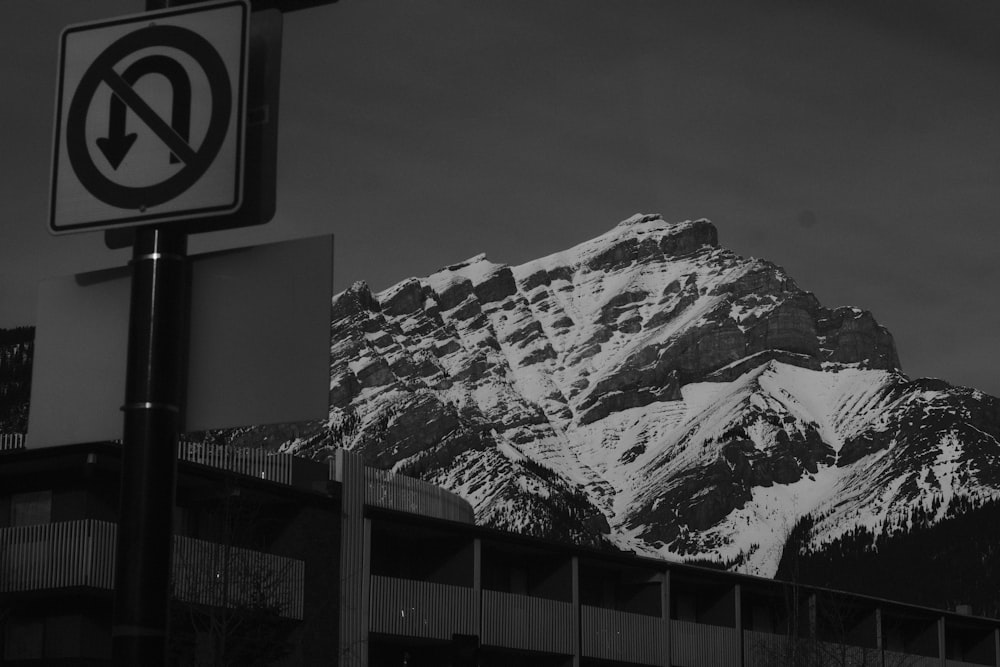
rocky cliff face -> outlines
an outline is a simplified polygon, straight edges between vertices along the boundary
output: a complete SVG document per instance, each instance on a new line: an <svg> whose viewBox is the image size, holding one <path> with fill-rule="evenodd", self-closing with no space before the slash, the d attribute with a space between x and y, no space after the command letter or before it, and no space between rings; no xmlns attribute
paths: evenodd
<svg viewBox="0 0 1000 667"><path fill-rule="evenodd" d="M906 503L971 494L995 496L998 419L995 399L940 383L912 382L902 375L891 335L867 312L852 308L827 309L771 262L740 257L719 245L716 227L704 220L669 224L656 215L636 215L597 238L560 253L513 267L475 257L426 277L409 279L375 295L361 282L335 298L332 326L331 414L329 423L284 444L287 449L322 458L335 445L361 452L368 463L438 483L470 499L481 522L514 530L677 557L711 556L753 573L773 574L788 530L805 514L820 516L812 538L818 542L858 524L886 521Z"/></svg>

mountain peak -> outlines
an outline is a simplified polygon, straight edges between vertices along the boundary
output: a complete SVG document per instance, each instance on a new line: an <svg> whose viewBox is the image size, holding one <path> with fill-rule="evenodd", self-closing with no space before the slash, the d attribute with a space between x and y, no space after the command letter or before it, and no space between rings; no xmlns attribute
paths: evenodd
<svg viewBox="0 0 1000 667"><path fill-rule="evenodd" d="M770 261L742 257L719 245L716 227L706 219L669 222L655 214L635 214L599 236L562 251L512 267L479 254L424 277L408 279L378 294L356 286L339 296L332 325L331 423L357 418L358 428L337 444L318 438L307 450L320 458L333 443L360 451L370 463L440 484L463 495L475 505L479 522L535 534L595 544L607 539L619 546L667 556L708 553L731 559L758 542L767 546L746 560L758 574L773 571L780 553L780 530L752 542L731 535L739 523L770 531L772 515L793 523L801 514L796 507L752 513L757 500L812 493L815 501L802 512L823 506L845 474L836 468L858 464L894 445L879 414L903 395L919 395L901 379L893 338L866 310L847 308L828 309ZM858 492L870 490L861 474L852 483Z"/></svg>
<svg viewBox="0 0 1000 667"><path fill-rule="evenodd" d="M480 253L464 261L450 265L439 270L426 279L429 284L436 287L464 281L469 281L474 285L481 283L495 273L509 267L503 264L499 264L489 261L485 253Z"/></svg>
<svg viewBox="0 0 1000 667"><path fill-rule="evenodd" d="M615 227L628 227L642 225L659 222L660 223L665 223L661 214L657 213L651 214L637 213L618 223Z"/></svg>
<svg viewBox="0 0 1000 667"><path fill-rule="evenodd" d="M480 265L484 263L490 263L487 258L486 253L480 253L462 262L448 266L440 271L459 271L475 265Z"/></svg>
<svg viewBox="0 0 1000 667"><path fill-rule="evenodd" d="M373 295L366 281L360 280L354 282L348 289L334 296L332 317L336 318L355 315L365 311L377 312L379 308L378 302Z"/></svg>
<svg viewBox="0 0 1000 667"><path fill-rule="evenodd" d="M618 223L606 233L582 245L598 244L610 242L619 239L651 237L662 240L669 237L681 237L693 235L697 245L718 246L717 229L708 219L704 218L671 222L666 220L659 214L636 213Z"/></svg>

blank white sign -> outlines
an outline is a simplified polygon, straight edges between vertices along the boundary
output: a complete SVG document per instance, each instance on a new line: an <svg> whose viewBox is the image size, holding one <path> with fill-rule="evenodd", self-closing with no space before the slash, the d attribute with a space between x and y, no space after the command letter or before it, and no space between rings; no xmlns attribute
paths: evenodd
<svg viewBox="0 0 1000 667"><path fill-rule="evenodd" d="M185 429L190 432L247 425L321 420L328 417L333 236L324 236L191 257L191 327ZM27 448L120 439L122 435L130 283L130 270L121 268L49 280L40 284Z"/></svg>

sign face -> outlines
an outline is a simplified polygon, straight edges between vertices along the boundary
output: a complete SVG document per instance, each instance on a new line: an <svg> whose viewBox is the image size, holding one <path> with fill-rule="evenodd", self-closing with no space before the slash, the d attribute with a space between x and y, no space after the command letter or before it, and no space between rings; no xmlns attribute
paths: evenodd
<svg viewBox="0 0 1000 667"><path fill-rule="evenodd" d="M52 234L153 224L233 213L241 204L249 22L250 11L247 0L227 0L67 27L62 33L49 224Z"/></svg>

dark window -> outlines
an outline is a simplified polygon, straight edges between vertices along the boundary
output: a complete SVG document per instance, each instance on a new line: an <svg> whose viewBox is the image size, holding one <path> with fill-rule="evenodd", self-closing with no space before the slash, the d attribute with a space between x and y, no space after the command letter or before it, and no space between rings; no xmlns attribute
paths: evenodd
<svg viewBox="0 0 1000 667"><path fill-rule="evenodd" d="M54 615L46 618L45 639L45 658L68 658L79 657L80 651L80 640L81 624L79 616L71 615Z"/></svg>
<svg viewBox="0 0 1000 667"><path fill-rule="evenodd" d="M570 601L572 597L572 572L570 559L562 554L530 549L509 548L501 544L488 542L483 544L483 559L482 582L485 589L514 594L545 598L560 601Z"/></svg>
<svg viewBox="0 0 1000 667"><path fill-rule="evenodd" d="M190 513L187 507L175 506L173 514L173 531L175 535L188 536L192 535L191 526L191 520Z"/></svg>
<svg viewBox="0 0 1000 667"><path fill-rule="evenodd" d="M52 490L45 490L23 493L13 494L11 498L11 526L23 526L51 523Z"/></svg>
<svg viewBox="0 0 1000 667"><path fill-rule="evenodd" d="M38 659L43 658L44 621L40 618L11 619L7 624L6 640L4 650L4 659L9 660Z"/></svg>
<svg viewBox="0 0 1000 667"><path fill-rule="evenodd" d="M373 521L371 537L371 574L376 575L469 587L473 585L474 567L473 540L467 536L390 522Z"/></svg>

